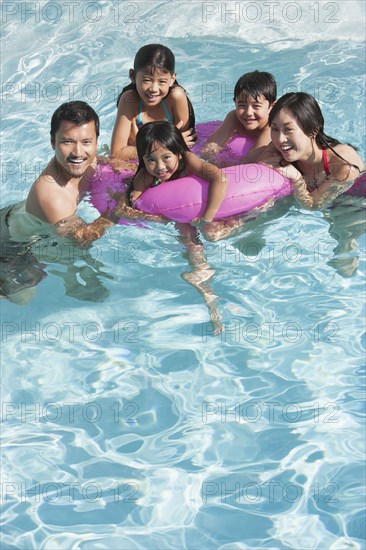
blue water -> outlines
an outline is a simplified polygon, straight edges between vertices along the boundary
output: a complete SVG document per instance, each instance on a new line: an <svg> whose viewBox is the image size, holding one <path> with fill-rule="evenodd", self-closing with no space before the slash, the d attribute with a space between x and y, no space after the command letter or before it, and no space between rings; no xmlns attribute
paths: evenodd
<svg viewBox="0 0 366 550"><path fill-rule="evenodd" d="M364 460L365 256L364 211L360 200L347 198L326 214L300 209L288 198L229 238L215 243L203 241L208 262L216 272L205 291L216 297L226 332L212 337L207 309L199 292L181 278L189 268L174 225L115 226L88 250L42 250L47 275L29 302L21 306L1 299L2 355L2 549L254 549L361 549L365 547L364 495ZM115 100L138 48L145 43L163 42L176 54L178 79L189 92L199 121L221 119L232 106L232 91L238 76L253 69L268 70L276 76L280 93L297 89L315 94L323 109L327 133L355 145L365 159L364 84L364 2L351 0L346 2L65 2L2 2L3 93L2 206L24 199L34 178L53 154L48 141L50 116L61 102L76 99L88 100L101 116L100 152L107 150L116 112ZM80 213L91 221L97 214L87 202L80 206Z"/></svg>

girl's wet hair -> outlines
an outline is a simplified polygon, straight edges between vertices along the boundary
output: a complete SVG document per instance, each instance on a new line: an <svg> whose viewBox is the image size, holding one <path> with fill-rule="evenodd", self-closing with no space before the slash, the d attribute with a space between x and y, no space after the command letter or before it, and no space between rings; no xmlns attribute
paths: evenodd
<svg viewBox="0 0 366 550"><path fill-rule="evenodd" d="M89 122L94 121L97 139L99 135L99 117L92 107L85 102L81 101L73 101L64 103L57 108L51 119L51 128L50 132L51 138L51 142L54 143L56 134L60 127L62 121L66 121L74 123L77 126L89 123Z"/></svg>
<svg viewBox="0 0 366 550"><path fill-rule="evenodd" d="M172 122L166 121L147 122L139 131L136 136L136 145L139 161L138 172L145 167L143 157L150 154L155 149L157 144L171 152L182 157L182 160L180 170L185 170L185 156L189 149L185 142L181 133Z"/></svg>
<svg viewBox="0 0 366 550"><path fill-rule="evenodd" d="M173 52L167 47L160 44L148 44L139 49L134 59L134 72L145 70L149 74L154 74L155 70L159 70L170 73L172 76L175 72L175 58Z"/></svg>
<svg viewBox="0 0 366 550"><path fill-rule="evenodd" d="M172 76L175 72L175 57L172 51L166 46L159 44L148 44L141 47L135 55L133 68L135 73L143 70L150 76L154 75L155 71L158 70L168 73ZM176 79L172 86L173 87L179 86L183 89L187 96L188 107L189 111L189 127L194 129L195 123L195 115L192 103L189 99L187 94L183 87L181 87ZM119 101L123 93L129 90L136 90L136 84L132 82L123 88L117 99L117 106L118 108Z"/></svg>
<svg viewBox="0 0 366 550"><path fill-rule="evenodd" d="M267 101L271 104L275 102L277 94L277 87L275 78L271 73L265 72L255 71L247 73L240 77L235 86L234 91L234 101L240 98L245 100L250 97L256 100L262 95L264 96Z"/></svg>
<svg viewBox="0 0 366 550"><path fill-rule="evenodd" d="M177 175L186 168L186 154L189 149L185 142L181 133L172 122L166 121L157 121L144 124L139 130L136 136L136 146L138 155L139 163L135 176L143 169L145 169L145 165L143 157L150 154L155 149L157 144L177 155L181 156ZM130 206L132 206L130 197L133 190L133 178L129 184L127 191L127 196Z"/></svg>

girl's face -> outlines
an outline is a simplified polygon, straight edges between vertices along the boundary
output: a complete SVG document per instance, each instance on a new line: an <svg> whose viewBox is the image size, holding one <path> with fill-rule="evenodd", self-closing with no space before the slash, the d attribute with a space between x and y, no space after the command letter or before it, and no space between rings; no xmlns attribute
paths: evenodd
<svg viewBox="0 0 366 550"><path fill-rule="evenodd" d="M169 91L175 80L175 74L173 75L167 72L157 69L153 73L142 70L137 72L134 79L136 86L137 92L143 102L147 106L156 106L168 95Z"/></svg>
<svg viewBox="0 0 366 550"><path fill-rule="evenodd" d="M306 135L295 120L288 111L282 108L274 118L271 125L271 135L272 143L281 154L287 162L294 162L300 160L308 160L314 153L314 139Z"/></svg>
<svg viewBox="0 0 366 550"><path fill-rule="evenodd" d="M267 125L269 113L272 107L268 100L261 94L257 99L251 97L245 98L239 96L235 101L236 114L239 121L247 131L261 130Z"/></svg>
<svg viewBox="0 0 366 550"><path fill-rule="evenodd" d="M145 167L148 173L157 178L160 182L168 181L177 170L179 166L179 162L181 159L181 155L177 155L161 146L161 143L154 143L151 152L143 157Z"/></svg>

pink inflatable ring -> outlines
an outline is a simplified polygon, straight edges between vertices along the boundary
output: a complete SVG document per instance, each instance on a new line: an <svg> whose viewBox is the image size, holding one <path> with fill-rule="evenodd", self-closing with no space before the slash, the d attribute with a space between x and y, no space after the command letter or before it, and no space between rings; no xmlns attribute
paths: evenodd
<svg viewBox="0 0 366 550"><path fill-rule="evenodd" d="M290 181L273 169L261 164L239 164L222 169L228 177L228 189L224 200L214 219L220 219L246 212L263 205L270 199L274 200L291 194L292 190ZM179 222L188 222L197 217L201 216L204 210L208 193L208 183L200 178L192 176L170 181L159 185L144 192L135 204L136 208L146 213L161 215ZM90 201L99 212L112 211L117 204L112 194L126 191L126 181L133 176L133 172L126 171L120 172L115 172L109 164L98 166L97 173L92 182L90 192ZM252 145L252 141L241 136L234 136L230 143L220 154L220 161L225 162L237 162L248 152ZM206 140L221 122L209 122L197 125L198 140L192 150L198 155ZM362 196L366 196L366 174L362 174L347 192L347 194ZM119 224L137 223L121 219Z"/></svg>

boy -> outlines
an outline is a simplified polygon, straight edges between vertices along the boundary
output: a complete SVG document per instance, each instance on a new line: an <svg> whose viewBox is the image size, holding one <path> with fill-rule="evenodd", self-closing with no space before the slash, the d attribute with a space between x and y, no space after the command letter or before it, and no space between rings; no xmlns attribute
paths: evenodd
<svg viewBox="0 0 366 550"><path fill-rule="evenodd" d="M235 133L250 138L254 139L254 143L246 157L240 162L251 163L256 162L263 148L271 142L270 133L270 129L268 123L268 116L275 102L277 93L276 82L272 74L265 72L254 71L241 76L235 85L234 94L235 110L229 112L220 126L207 141L202 150L201 157L213 163L215 158L225 145L227 145Z"/></svg>

